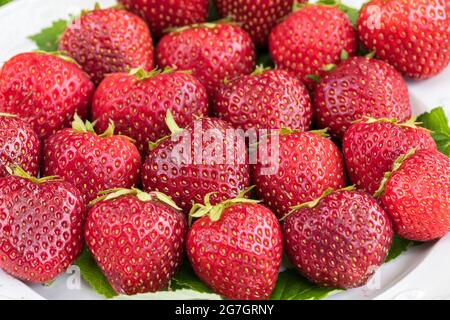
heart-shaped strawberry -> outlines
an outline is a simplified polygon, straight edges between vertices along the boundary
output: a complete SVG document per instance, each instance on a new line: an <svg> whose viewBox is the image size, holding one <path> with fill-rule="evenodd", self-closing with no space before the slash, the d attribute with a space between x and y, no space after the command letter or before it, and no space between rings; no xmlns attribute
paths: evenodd
<svg viewBox="0 0 450 320"><path fill-rule="evenodd" d="M72 184L50 177L38 179L30 176L17 166L12 175L0 179L0 268L17 278L28 282L45 283L51 281L66 270L75 260L83 247L83 226L86 210L82 195Z"/></svg>

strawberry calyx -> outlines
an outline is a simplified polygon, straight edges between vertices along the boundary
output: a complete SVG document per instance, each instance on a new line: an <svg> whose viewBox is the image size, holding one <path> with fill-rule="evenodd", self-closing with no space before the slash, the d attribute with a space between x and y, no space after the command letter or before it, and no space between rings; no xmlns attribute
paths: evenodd
<svg viewBox="0 0 450 320"><path fill-rule="evenodd" d="M95 135L101 138L108 138L114 136L115 128L114 122L111 119L107 128L103 133L99 134L95 131L95 127L96 121L92 122L91 122L87 120L83 122L83 120L77 115L79 114L75 114L74 119L72 123L72 128L75 132L80 133L90 133ZM134 143L136 141L124 135L123 135L118 135Z"/></svg>
<svg viewBox="0 0 450 320"><path fill-rule="evenodd" d="M145 202L154 201L158 201L167 205L179 211L183 210L178 207L171 197L166 195L163 193L154 191L152 192L145 192L139 189L135 188L128 189L124 188L117 188L99 192L99 197L93 200L89 204L89 206L93 206L98 203L102 201L109 201L120 198L126 196L133 196L137 197L140 201Z"/></svg>
<svg viewBox="0 0 450 320"><path fill-rule="evenodd" d="M208 193L204 199L204 204L195 203L192 207L189 214L189 224L191 225L194 218L199 218L207 216L214 222L218 221L222 215L225 209L231 206L238 204L257 204L261 202L260 200L257 200L245 198L245 195L255 187L253 186L241 192L239 195L232 199L226 200L216 205L212 205L209 198L217 192Z"/></svg>
<svg viewBox="0 0 450 320"><path fill-rule="evenodd" d="M393 118L392 119L388 118L378 118L368 117L366 116L361 119L355 121L352 123L364 123L368 124L379 123L391 123L397 126L402 127L406 127L410 128L415 129L419 128L420 122L417 122L417 117L413 117L408 120L408 121L400 123L397 119Z"/></svg>
<svg viewBox="0 0 450 320"><path fill-rule="evenodd" d="M259 64L251 74L251 76L255 76L260 75L268 71L272 70L272 68L270 67L265 67L265 66L261 64L260 66Z"/></svg>
<svg viewBox="0 0 450 320"><path fill-rule="evenodd" d="M307 3L300 3L296 1L294 2L292 11L295 12L300 10L306 7L311 6L319 5L323 6L332 7L338 7L343 4L342 3L340 0L320 0L319 2L313 3L305 2Z"/></svg>
<svg viewBox="0 0 450 320"><path fill-rule="evenodd" d="M94 8L92 10L88 9L83 9L80 14L80 16L83 16L90 13L95 11L102 10L100 3L97 2L94 4Z"/></svg>
<svg viewBox="0 0 450 320"><path fill-rule="evenodd" d="M219 25L222 24L227 24L240 26L242 24L236 23L238 22L233 21L231 17L226 17L215 21L202 23L197 23L185 26L180 27L168 28L163 31L165 33L179 33L190 29L201 28L213 29Z"/></svg>
<svg viewBox="0 0 450 320"><path fill-rule="evenodd" d="M50 176L39 178L32 176L20 167L16 165L12 165L10 166L6 166L6 171L7 171L9 175L25 179L35 184L40 184L51 181L58 181L63 180L58 176Z"/></svg>
<svg viewBox="0 0 450 320"><path fill-rule="evenodd" d="M35 53L45 55L49 55L57 57L67 62L74 64L79 67L81 68L81 67L77 61L69 56L63 52L59 51L48 51L36 50Z"/></svg>
<svg viewBox="0 0 450 320"><path fill-rule="evenodd" d="M153 150L157 147L164 141L173 136L175 136L180 134L185 130L181 128L180 128L176 122L171 111L167 110L165 121L165 122L171 133L172 134L163 137L154 142L149 142L149 150Z"/></svg>
<svg viewBox="0 0 450 320"><path fill-rule="evenodd" d="M323 192L321 196L311 201L307 202L294 206L291 207L291 211L288 212L285 216L280 219L280 221L283 221L293 213L298 210L302 208L309 208L311 209L317 206L320 202L322 200L331 194L335 192L348 191L353 191L356 189L355 186L350 186L336 190L332 188L328 188Z"/></svg>
<svg viewBox="0 0 450 320"><path fill-rule="evenodd" d="M384 193L386 185L389 180L394 173L399 170L403 162L412 156L417 152L417 148L412 148L406 153L397 158L392 167L392 170L385 173L383 178L378 189L374 194L374 197L377 198L381 196Z"/></svg>
<svg viewBox="0 0 450 320"><path fill-rule="evenodd" d="M0 117L15 118L18 116L16 114L4 113L0 112Z"/></svg>
<svg viewBox="0 0 450 320"><path fill-rule="evenodd" d="M139 68L134 68L129 71L129 75L134 76L135 76L137 80L142 81L160 75L167 74L171 74L176 72L181 73L188 74L192 74L192 70L178 70L175 68L167 67L162 70L157 68L156 68L151 71L147 71L141 67L137 67Z"/></svg>

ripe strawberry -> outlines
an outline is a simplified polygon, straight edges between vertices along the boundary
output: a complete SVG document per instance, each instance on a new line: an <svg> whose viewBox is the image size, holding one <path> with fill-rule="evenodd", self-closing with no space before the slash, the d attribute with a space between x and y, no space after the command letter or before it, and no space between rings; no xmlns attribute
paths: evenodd
<svg viewBox="0 0 450 320"><path fill-rule="evenodd" d="M28 282L45 283L53 280L62 273L73 263L83 247L83 227L86 211L85 204L79 191L72 185L52 177L38 179L30 176L16 166L11 176L0 178L0 268L17 278Z"/></svg>
<svg viewBox="0 0 450 320"><path fill-rule="evenodd" d="M141 69L135 69L130 74L120 73L107 76L97 89L93 100L92 113L93 118L97 120L97 130L104 131L108 126L110 120L114 121L117 133L126 135L136 140L139 150L148 153L148 142L158 140L169 133L164 121L166 112L169 108L173 112L175 120L183 127L192 122L196 117L208 115L208 97L205 88L196 78L188 74L180 72L172 72L168 70L163 72L155 71L148 73Z"/></svg>
<svg viewBox="0 0 450 320"><path fill-rule="evenodd" d="M398 123L394 120L382 119L378 120L374 119L369 119L362 122L354 124L347 130L343 140L343 152L347 170L350 181L360 189L362 189L371 194L375 193L379 187L385 173L391 170L394 163L397 158L408 151L412 148L436 150L436 144L428 131L415 125L413 120L402 124Z"/></svg>
<svg viewBox="0 0 450 320"><path fill-rule="evenodd" d="M229 199L248 187L250 183L248 157L244 139L236 133L232 126L222 120L211 118L204 118L196 120L185 129L180 129L174 122L170 112L168 112L167 123L173 135L153 146L142 168L142 181L145 191L154 190L162 192L172 197L176 203L186 214L191 209L193 202L200 203L208 193L215 192L211 199L213 204Z"/></svg>
<svg viewBox="0 0 450 320"><path fill-rule="evenodd" d="M215 292L229 299L255 300L268 299L273 291L277 279L283 251L281 229L275 215L270 210L253 200L244 199L242 194L236 199L226 201L216 206L212 206L206 198L205 201L206 205L196 205L191 213L191 217L202 217L193 224L188 234L187 243L187 254L195 273Z"/></svg>
<svg viewBox="0 0 450 320"><path fill-rule="evenodd" d="M431 241L442 237L450 231L450 158L434 150L420 150L414 154L414 149L405 156L401 156L394 166L393 172L386 175L385 180L376 195L381 195L380 200L393 221L394 229L399 235L406 239L418 241Z"/></svg>
<svg viewBox="0 0 450 320"><path fill-rule="evenodd" d="M389 251L393 238L393 230L387 214L373 198L364 192L344 190L333 192L329 189L318 202L306 203L297 207L286 219L283 226L283 233L285 241L285 248L290 260L299 271L311 281L322 286L337 288L352 288L364 285L384 261Z"/></svg>
<svg viewBox="0 0 450 320"><path fill-rule="evenodd" d="M450 62L450 8L447 0L372 0L361 9L358 24L359 37L362 43L370 50L374 50L379 58L388 62L404 75L414 79L427 79L441 72Z"/></svg>
<svg viewBox="0 0 450 320"><path fill-rule="evenodd" d="M90 122L83 123L76 115L71 129L65 129L45 140L43 173L47 175L57 175L74 184L81 192L86 202L95 199L100 191L116 188L131 188L138 182L141 163L141 158L138 150L128 138L114 135L114 127L112 123L103 134L97 136Z"/></svg>
<svg viewBox="0 0 450 320"><path fill-rule="evenodd" d="M308 91L300 81L288 72L281 70L264 70L259 67L252 75L247 76L243 76L224 85L215 96L214 109L216 116L227 121L237 128L247 130L251 128L278 129L285 127L305 131L309 130L312 120L312 108Z"/></svg>
<svg viewBox="0 0 450 320"><path fill-rule="evenodd" d="M30 126L15 116L7 114L0 114L0 177L4 177L8 175L5 167L13 165L19 166L32 176L37 176L39 172L40 156L41 147L39 137Z"/></svg>
<svg viewBox="0 0 450 320"><path fill-rule="evenodd" d="M77 61L90 76L96 85L100 83L104 76L110 73L119 72L127 72L132 68L141 67L147 70L151 70L154 66L153 47L153 41L147 26L143 20L136 16L124 10L112 9L97 9L87 12L83 12L79 18L73 21L63 34L60 41L59 50L65 52Z"/></svg>
<svg viewBox="0 0 450 320"><path fill-rule="evenodd" d="M248 34L239 27L229 23L208 23L179 29L164 36L159 43L157 47L157 58L158 64L161 68L172 67L182 70L192 70L192 74L198 78L206 88L211 99L215 93L223 84L224 80L230 80L242 75L249 74L254 70L255 64L255 49L251 39Z"/></svg>
<svg viewBox="0 0 450 320"><path fill-rule="evenodd" d="M145 193L139 190L115 189L103 193L102 197L94 201L95 205L89 210L85 231L85 238L89 249L113 288L117 293L131 295L162 290L166 287L182 262L187 226L186 219L183 214L177 211L177 207L169 197L158 193Z"/></svg>
<svg viewBox="0 0 450 320"><path fill-rule="evenodd" d="M256 3L252 0L215 0L215 2L219 15L223 17L230 17L235 21L242 24L243 29L248 32L257 47L262 48L267 46L268 38L271 30L278 22L292 11L294 0L280 0L276 1L264 0ZM299 3L307 1L305 0L300 0Z"/></svg>
<svg viewBox="0 0 450 320"><path fill-rule="evenodd" d="M78 113L82 118L86 117L91 99L95 89L87 75L66 57L59 55L36 52L19 54L6 62L0 70L0 112L15 114L25 121L31 124L40 137L44 138L69 125L74 114Z"/></svg>
<svg viewBox="0 0 450 320"><path fill-rule="evenodd" d="M168 28L179 27L192 24L205 22L208 16L208 0L185 0L181 1L167 0L119 0L127 9L145 18L150 27L153 35L158 38L161 37Z"/></svg>
<svg viewBox="0 0 450 320"><path fill-rule="evenodd" d="M312 82L308 76L313 75L317 76L324 73L323 69L326 65L338 63L341 59L341 55L344 49L350 56L356 53L357 45L356 34L347 16L336 7L323 5L307 5L292 14L283 22L276 26L270 34L269 43L269 48L271 56L274 61L279 68L290 70L294 73L306 84L312 85Z"/></svg>
<svg viewBox="0 0 450 320"><path fill-rule="evenodd" d="M317 133L311 132L286 132L282 130L279 135L273 135L265 141L260 142L258 150L258 163L252 166L252 175L259 198L281 218L289 212L291 207L300 203L307 202L319 197L328 188L338 189L345 186L344 175L344 165L340 152L333 142Z"/></svg>
<svg viewBox="0 0 450 320"><path fill-rule="evenodd" d="M364 57L353 57L340 64L336 69L325 75L315 88L314 101L315 121L320 128L328 128L333 136L342 139L345 132L355 120L361 120L364 116L376 118L383 118L396 119L401 123L411 118L411 110L407 86L400 74L391 66L381 61Z"/></svg>

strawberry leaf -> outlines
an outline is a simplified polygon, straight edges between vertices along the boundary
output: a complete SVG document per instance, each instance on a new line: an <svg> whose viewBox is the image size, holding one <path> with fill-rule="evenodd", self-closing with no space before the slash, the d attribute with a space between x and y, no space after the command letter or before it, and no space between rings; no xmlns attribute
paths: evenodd
<svg viewBox="0 0 450 320"><path fill-rule="evenodd" d="M320 4L332 6L337 6L341 11L347 15L349 19L353 26L356 26L359 15L359 10L356 9L352 7L350 7L336 0L320 0L316 3Z"/></svg>
<svg viewBox="0 0 450 320"><path fill-rule="evenodd" d="M415 242L408 240L402 238L396 235L395 234L393 241L390 251L385 261L385 263L389 262L395 259L400 256L403 252L407 251L410 247L414 246Z"/></svg>
<svg viewBox="0 0 450 320"><path fill-rule="evenodd" d="M90 252L85 248L80 255L75 263L80 269L81 275L86 282L99 294L109 299L117 296L117 293L113 290L111 286L96 263Z"/></svg>
<svg viewBox="0 0 450 320"><path fill-rule="evenodd" d="M417 120L421 123L421 126L431 131L431 134L436 143L438 147L438 150L450 157L450 128L448 120L443 107L438 107L427 113L422 114Z"/></svg>
<svg viewBox="0 0 450 320"><path fill-rule="evenodd" d="M12 0L0 0L0 6L2 6L8 3L12 2Z"/></svg>
<svg viewBox="0 0 450 320"><path fill-rule="evenodd" d="M213 291L208 287L198 278L187 260L186 259L180 268L171 281L170 290L174 291L183 289L187 289L202 293L213 293Z"/></svg>
<svg viewBox="0 0 450 320"><path fill-rule="evenodd" d="M60 37L66 29L68 24L68 20L59 19L61 20L54 21L50 27L43 29L38 33L29 37L37 46L39 50L46 51L50 52L57 51Z"/></svg>

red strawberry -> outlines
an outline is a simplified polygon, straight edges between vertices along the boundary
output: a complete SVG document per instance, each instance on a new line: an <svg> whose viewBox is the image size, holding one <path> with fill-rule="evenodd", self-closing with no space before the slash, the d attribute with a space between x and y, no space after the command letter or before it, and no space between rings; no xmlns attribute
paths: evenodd
<svg viewBox="0 0 450 320"><path fill-rule="evenodd" d="M175 210L176 206L171 199L160 193L145 193L139 190L118 189L103 193L104 196L96 200L96 204L89 210L85 231L85 238L89 249L113 288L117 293L131 295L162 290L166 287L182 262L187 225L186 219L183 214Z"/></svg>
<svg viewBox="0 0 450 320"><path fill-rule="evenodd" d="M270 32L280 20L291 12L295 0L276 0L278 1L265 0L256 2L253 0L215 0L215 2L219 15L223 17L230 17L235 21L242 24L243 29L249 33L257 47L261 48L266 46ZM297 2L306 2L306 0L301 0Z"/></svg>
<svg viewBox="0 0 450 320"><path fill-rule="evenodd" d="M162 38L157 47L157 58L158 64L161 68L172 67L182 70L192 70L193 75L197 77L206 88L211 98L214 94L223 84L224 80L230 80L245 74L249 74L254 70L255 64L255 49L251 39L241 28L235 25L227 23L209 23L205 24L182 28L166 35Z"/></svg>
<svg viewBox="0 0 450 320"><path fill-rule="evenodd" d="M191 209L193 202L200 203L208 193L215 192L211 199L213 204L223 201L235 196L250 185L249 168L249 161L244 139L236 133L232 126L222 120L211 118L204 118L196 120L183 130L176 126L169 111L167 122L172 133L171 137L159 142L158 146L153 146L142 168L142 182L145 190L156 190L171 196L177 204L187 213Z"/></svg>
<svg viewBox="0 0 450 320"><path fill-rule="evenodd" d="M132 68L141 67L147 70L153 69L154 65L154 56L153 41L147 26L143 20L136 16L124 10L113 9L95 10L82 13L81 17L73 21L63 34L60 41L59 50L68 54L78 62L97 85L107 74L117 72L127 72Z"/></svg>
<svg viewBox="0 0 450 320"><path fill-rule="evenodd" d="M211 206L207 198L205 201L206 205L196 205L191 214L191 217L202 217L193 224L188 234L187 243L187 251L189 259L195 272L212 290L228 299L259 300L269 298L275 285L277 279L283 251L281 229L275 215L270 210L253 200L243 199L242 194L236 199L226 201L216 206Z"/></svg>
<svg viewBox="0 0 450 320"><path fill-rule="evenodd" d="M431 241L442 237L450 231L450 158L434 150L422 150L415 152L413 148L406 156L401 156L394 166L393 172L387 174L385 180L376 195L381 195L380 200L393 221L394 229L399 235L406 239L418 241Z"/></svg>
<svg viewBox="0 0 450 320"><path fill-rule="evenodd" d="M126 135L136 140L138 148L142 151L148 152L148 142L158 140L169 133L164 121L166 112L169 108L172 111L177 122L184 127L193 121L196 117L208 115L208 98L205 88L196 78L186 73L166 71L162 72L158 71L147 73L142 69L134 69L131 74L120 73L107 76L97 89L93 100L92 115L97 121L97 130L102 131L107 129L110 120L114 121L117 133Z"/></svg>
<svg viewBox="0 0 450 320"><path fill-rule="evenodd" d="M385 173L391 170L394 163L397 158L408 151L412 148L436 150L436 144L428 131L415 125L413 120L402 124L398 123L394 120L382 119L378 120L374 119L368 119L368 120L352 125L346 133L343 140L343 152L346 163L347 171L350 181L359 188L373 195L379 187Z"/></svg>
<svg viewBox="0 0 450 320"><path fill-rule="evenodd" d="M31 124L40 137L44 138L69 125L74 114L78 113L82 118L86 117L91 99L95 89L87 75L65 56L37 52L20 54L12 58L4 64L0 71L0 112L15 114L25 121Z"/></svg>
<svg viewBox="0 0 450 320"><path fill-rule="evenodd" d="M44 159L43 172L47 175L57 175L74 184L82 193L85 201L89 202L97 197L98 192L115 188L131 188L138 182L141 163L141 158L138 150L128 138L114 135L114 127L112 123L103 134L97 136L90 122L84 123L76 116L71 129L65 129L57 133L46 140L44 148Z"/></svg>
<svg viewBox="0 0 450 320"><path fill-rule="evenodd" d="M285 241L285 248L290 260L298 270L310 280L322 286L337 288L352 288L364 285L384 261L389 251L393 238L393 230L387 214L373 198L364 192L343 190L335 192L329 190L318 200L298 206L286 219L283 226L283 233Z"/></svg>
<svg viewBox="0 0 450 320"><path fill-rule="evenodd" d="M381 61L364 57L354 57L345 61L334 70L324 76L315 88L314 99L315 120L319 127L328 128L334 137L342 138L345 132L355 120L361 120L364 116L376 118L383 118L396 119L401 123L411 118L411 110L407 86L400 74L391 66Z"/></svg>
<svg viewBox="0 0 450 320"><path fill-rule="evenodd" d="M288 72L281 70L265 70L257 67L257 70L251 75L238 78L228 83L216 94L214 108L215 113L218 117L227 121L237 128L247 130L251 128L276 129L287 127L304 131L309 130L312 119L312 107L310 102L309 93L300 81Z"/></svg>
<svg viewBox="0 0 450 320"><path fill-rule="evenodd" d="M37 176L39 172L40 156L41 147L39 137L30 126L15 116L7 114L0 114L0 177L4 177L7 175L6 166L10 166L12 165L19 166L32 176Z"/></svg>
<svg viewBox="0 0 450 320"><path fill-rule="evenodd" d="M179 27L192 24L205 22L208 16L208 0L185 0L181 1L167 0L119 0L127 9L145 18L150 27L153 35L159 39L168 28Z"/></svg>
<svg viewBox="0 0 450 320"><path fill-rule="evenodd" d="M372 0L361 9L358 24L359 37L362 43L370 50L374 50L379 58L386 61L392 65L404 75L414 79L424 79L432 77L442 71L450 62L450 8L447 0Z"/></svg>
<svg viewBox="0 0 450 320"><path fill-rule="evenodd" d="M83 199L79 191L71 184L49 177L38 179L28 176L21 168L16 167L12 176L0 178L0 268L17 278L26 281L38 283L45 283L53 280L62 273L75 261L83 246L83 227L86 211Z"/></svg>
<svg viewBox="0 0 450 320"><path fill-rule="evenodd" d="M340 152L333 142L317 133L311 132L287 132L283 129L279 135L274 135L259 144L258 153L258 163L252 167L253 178L259 198L281 218L289 212L291 207L300 203L307 202L319 197L328 188L338 189L345 186L344 175L344 165Z"/></svg>
<svg viewBox="0 0 450 320"><path fill-rule="evenodd" d="M271 57L279 68L290 70L298 76L305 83L311 86L312 82L307 75L321 75L324 71L322 70L325 65L338 63L341 59L341 55L344 49L350 55L356 54L357 42L355 32L347 16L336 7L323 5L312 5L308 4L289 16L286 20L274 28L270 35L269 42L269 46Z"/></svg>

